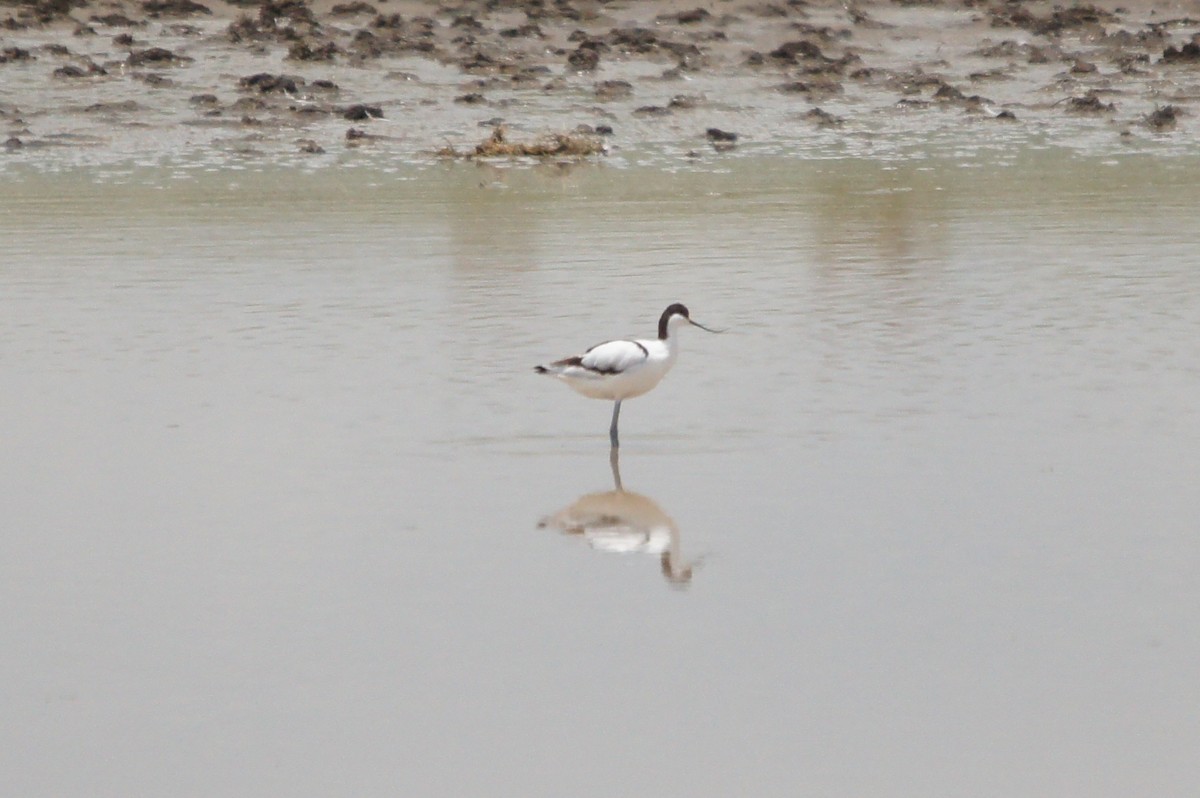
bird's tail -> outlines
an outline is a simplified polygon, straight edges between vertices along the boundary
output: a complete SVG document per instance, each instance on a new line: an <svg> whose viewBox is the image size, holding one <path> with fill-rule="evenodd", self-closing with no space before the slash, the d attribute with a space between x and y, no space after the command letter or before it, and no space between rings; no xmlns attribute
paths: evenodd
<svg viewBox="0 0 1200 798"><path fill-rule="evenodd" d="M552 362L548 364L535 366L534 371L539 374L547 374L553 376L561 376L568 370L573 368L582 366L582 361L580 357L576 356Z"/></svg>

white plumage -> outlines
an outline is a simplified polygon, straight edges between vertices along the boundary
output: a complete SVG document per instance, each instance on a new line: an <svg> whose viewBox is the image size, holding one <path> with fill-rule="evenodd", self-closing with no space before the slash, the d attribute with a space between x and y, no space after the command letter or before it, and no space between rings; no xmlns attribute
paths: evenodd
<svg viewBox="0 0 1200 798"><path fill-rule="evenodd" d="M643 395L655 387L672 367L678 354L678 338L674 334L682 324L689 324L711 332L718 332L692 321L685 305L676 303L665 309L658 323L658 339L627 339L608 341L592 347L582 354L535 367L536 372L557 377L579 393L590 398L611 400L615 402L610 434L612 447L619 446L617 429L621 400Z"/></svg>

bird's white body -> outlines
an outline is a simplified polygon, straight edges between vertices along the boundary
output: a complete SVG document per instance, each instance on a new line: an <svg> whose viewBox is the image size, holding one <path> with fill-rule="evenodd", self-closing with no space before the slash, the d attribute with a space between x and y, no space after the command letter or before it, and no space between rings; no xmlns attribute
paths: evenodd
<svg viewBox="0 0 1200 798"><path fill-rule="evenodd" d="M677 357L677 338L669 336L667 340L613 340L594 346L578 358L578 363L570 359L545 366L547 372L561 380L577 392L590 398L614 401L638 397L652 390L670 370Z"/></svg>
<svg viewBox="0 0 1200 798"><path fill-rule="evenodd" d="M591 398L609 400L615 402L609 438L614 449L618 446L617 424L622 400L644 395L655 387L673 366L678 353L678 337L675 333L681 325L688 324L708 329L690 319L687 308L680 304L673 304L664 311L659 320L657 339L625 339L609 341L592 347L582 354L535 367L535 371L558 378L582 395Z"/></svg>

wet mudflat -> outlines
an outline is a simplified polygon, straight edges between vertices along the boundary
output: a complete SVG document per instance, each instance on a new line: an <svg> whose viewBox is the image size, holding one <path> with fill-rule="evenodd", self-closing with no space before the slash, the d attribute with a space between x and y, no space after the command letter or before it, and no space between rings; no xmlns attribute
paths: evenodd
<svg viewBox="0 0 1200 798"><path fill-rule="evenodd" d="M755 795L1180 794L1196 784L1198 616L1200 277L1194 256L1200 161L1023 150L1003 158L755 159L677 170L624 165L508 169L459 164L382 173L354 170L11 172L0 202L0 409L6 424L0 470L0 681L4 705L0 765L7 791L22 795ZM610 409L533 374L529 367L616 334L650 335L660 309L678 299L723 336L686 329L679 364L654 393L628 403L622 415L621 495L614 492L606 433Z"/></svg>
<svg viewBox="0 0 1200 798"><path fill-rule="evenodd" d="M145 164L238 158L324 165L355 155L421 162L455 153L466 155L496 134L539 152L567 135L578 138L566 151L617 152L653 145L681 153L742 146L764 154L833 147L839 154L887 152L895 139L970 128L974 139L1024 143L1047 139L1063 146L1147 151L1176 150L1195 138L1195 98L1200 95L1200 9L1195 2L1103 2L1062 7L1045 0L1022 2L724 2L708 7L654 1L524 0L501 4L468 0L333 3L326 0L213 0L11 0L0 14L0 167L10 162L101 165L134 158Z"/></svg>

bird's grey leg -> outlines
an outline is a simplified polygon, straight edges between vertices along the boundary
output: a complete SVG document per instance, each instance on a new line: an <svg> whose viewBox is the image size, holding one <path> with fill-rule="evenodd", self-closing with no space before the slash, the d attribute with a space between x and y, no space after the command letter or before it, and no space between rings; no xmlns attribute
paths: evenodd
<svg viewBox="0 0 1200 798"><path fill-rule="evenodd" d="M613 448L619 447L618 430L618 423L621 401L617 400L614 405L614 409L610 429L610 441Z"/></svg>
<svg viewBox="0 0 1200 798"><path fill-rule="evenodd" d="M610 450L610 465L614 481L615 490L619 492L623 491L622 483L619 468L619 447L613 446Z"/></svg>

